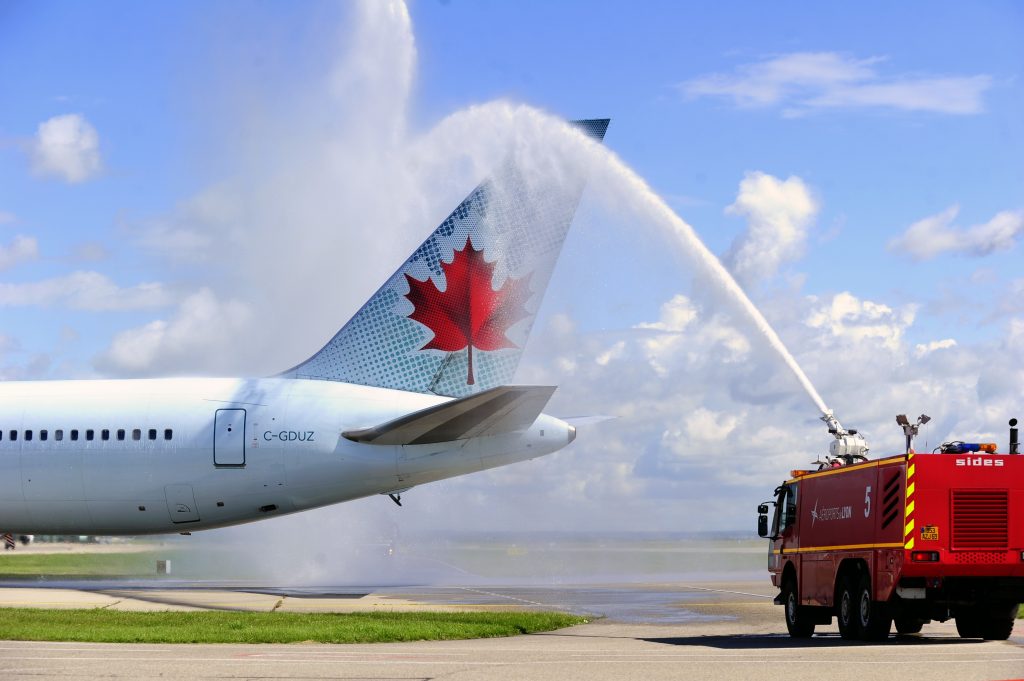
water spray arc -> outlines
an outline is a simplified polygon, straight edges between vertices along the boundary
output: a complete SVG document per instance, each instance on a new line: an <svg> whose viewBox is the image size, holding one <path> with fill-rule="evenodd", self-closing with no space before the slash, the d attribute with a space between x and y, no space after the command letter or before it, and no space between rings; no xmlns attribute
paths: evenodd
<svg viewBox="0 0 1024 681"><path fill-rule="evenodd" d="M868 450L862 438L856 432L843 428L772 326L717 257L710 251L690 225L672 210L647 182L606 147L596 144L563 122L529 106L494 103L455 114L437 127L438 137L460 138L467 129L482 128L502 132L525 157L523 166L532 170L527 175L552 181L551 168L558 164L545 163L549 153L557 158L574 158L577 173L581 172L592 185L597 185L604 200L635 213L659 227L687 259L694 263L741 312L781 358L810 398L836 440L834 444L841 452L862 454Z"/></svg>
<svg viewBox="0 0 1024 681"><path fill-rule="evenodd" d="M647 184L643 179L611 153L594 145L595 152L605 155L607 167L631 192L635 198L640 200L658 223L676 237L676 243L681 245L685 254L695 260L745 314L787 365L820 412L838 425L832 413L797 362L767 320L746 294L730 273L697 235L693 228L673 211Z"/></svg>

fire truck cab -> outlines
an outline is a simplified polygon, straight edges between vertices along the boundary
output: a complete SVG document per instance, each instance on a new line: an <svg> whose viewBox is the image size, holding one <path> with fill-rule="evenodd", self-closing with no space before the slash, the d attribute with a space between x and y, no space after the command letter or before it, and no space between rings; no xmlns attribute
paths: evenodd
<svg viewBox="0 0 1024 681"><path fill-rule="evenodd" d="M816 471L796 471L775 490L774 500L759 505L759 535L769 538L769 567L772 583L781 589L775 603L784 606L787 629L792 637L812 637L816 625L829 624L835 616L843 639L880 640L888 636L893 625L900 634L918 633L926 623L954 618L961 637L1005 640L1011 634L1020 603L1024 601L1024 456L994 453L995 446L949 443L933 454L914 454L908 443L908 453L870 461L862 453L829 459ZM1011 452L1017 451L1015 431L1011 435Z"/></svg>

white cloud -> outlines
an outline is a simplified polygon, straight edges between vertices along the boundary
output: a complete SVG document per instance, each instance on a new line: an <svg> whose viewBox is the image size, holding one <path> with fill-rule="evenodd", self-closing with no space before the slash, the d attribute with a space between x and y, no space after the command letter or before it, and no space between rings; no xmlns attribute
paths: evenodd
<svg viewBox="0 0 1024 681"><path fill-rule="evenodd" d="M690 300L684 294L677 294L661 306L661 314L658 322L643 322L637 325L637 328L676 332L681 332L692 322L697 318L698 310Z"/></svg>
<svg viewBox="0 0 1024 681"><path fill-rule="evenodd" d="M1018 237L1024 230L1024 210L1002 211L987 222L962 229L953 224L960 210L958 205L953 205L942 212L915 222L901 235L891 240L887 246L890 251L905 254L916 260L928 260L944 253L981 257L997 251L1008 250L1014 246Z"/></svg>
<svg viewBox="0 0 1024 681"><path fill-rule="evenodd" d="M625 348L625 341L618 341L607 350L596 357L595 361L598 365L603 366L614 360L618 359L623 356Z"/></svg>
<svg viewBox="0 0 1024 681"><path fill-rule="evenodd" d="M993 84L990 76L980 75L969 77L925 78L899 80L895 82L855 85L828 89L820 95L807 100L804 105L810 108L849 108L886 107L910 111L927 111L939 113L964 115L981 113L984 109L981 95Z"/></svg>
<svg viewBox="0 0 1024 681"><path fill-rule="evenodd" d="M183 300L175 315L169 320L156 320L142 326L117 333L109 349L96 359L96 365L102 371L121 376L135 376L202 373L231 376L239 366L229 359L232 355L243 354L246 328L251 321L251 312L243 303L233 300L221 301L210 289L204 288Z"/></svg>
<svg viewBox="0 0 1024 681"><path fill-rule="evenodd" d="M144 283L126 288L120 287L105 275L92 271L77 271L67 275L34 282L20 283L0 283L0 307L61 305L73 309L93 311L105 311L143 309L165 306L174 300L161 283Z"/></svg>
<svg viewBox="0 0 1024 681"><path fill-rule="evenodd" d="M733 433L739 423L739 417L733 414L717 412L701 407L685 415L684 422L687 436L692 439L706 443L722 443L729 435Z"/></svg>
<svg viewBox="0 0 1024 681"><path fill-rule="evenodd" d="M937 350L949 349L957 346L957 340L950 338L933 341L923 344L919 344L915 345L914 353L916 357L922 357Z"/></svg>
<svg viewBox="0 0 1024 681"><path fill-rule="evenodd" d="M714 355L719 363L733 363L743 361L750 351L750 343L746 336L720 316L701 317L700 312L686 295L677 294L661 306L659 321L653 322L638 323L635 328L646 332L637 341L650 368L659 376L665 376L682 366L697 364Z"/></svg>
<svg viewBox="0 0 1024 681"><path fill-rule="evenodd" d="M884 76L878 72L878 64L886 60L882 58L857 59L833 52L804 52L787 54L740 66L731 74L708 74L683 83L680 89L690 97L715 96L729 99L738 107L782 107L785 114L791 116L801 115L813 110L848 108L881 108L963 115L980 113L984 109L982 95L993 83L989 75L959 76Z"/></svg>
<svg viewBox="0 0 1024 681"><path fill-rule="evenodd" d="M803 253L808 229L818 211L818 205L805 183L798 177L792 176L784 181L762 172L746 173L740 185L736 201L725 210L729 214L743 216L748 220L748 228L733 244L724 261L740 283L751 284L774 276L781 265L799 258Z"/></svg>
<svg viewBox="0 0 1024 681"><path fill-rule="evenodd" d="M10 212L0 211L0 225L15 223L17 219L16 215Z"/></svg>
<svg viewBox="0 0 1024 681"><path fill-rule="evenodd" d="M847 291L834 295L831 300L817 307L807 317L806 322L810 327L828 331L833 337L858 342L870 339L880 341L881 345L890 350L899 350L905 330L913 323L915 316L915 307L909 305L898 311L884 304L859 299Z"/></svg>
<svg viewBox="0 0 1024 681"><path fill-rule="evenodd" d="M53 117L40 124L31 146L31 160L33 173L41 177L56 177L70 183L80 183L95 176L101 171L101 160L99 146L99 136L95 128L80 114L66 114Z"/></svg>
<svg viewBox="0 0 1024 681"><path fill-rule="evenodd" d="M224 249L234 249L245 245L247 238L259 238L240 205L239 188L220 185L211 187L180 203L170 216L151 219L139 226L139 241L144 248L176 262L189 263L204 263L223 260Z"/></svg>
<svg viewBox="0 0 1024 681"><path fill-rule="evenodd" d="M0 244L0 271L6 270L20 263L36 259L38 256L38 245L35 238L17 234L9 245L4 245Z"/></svg>

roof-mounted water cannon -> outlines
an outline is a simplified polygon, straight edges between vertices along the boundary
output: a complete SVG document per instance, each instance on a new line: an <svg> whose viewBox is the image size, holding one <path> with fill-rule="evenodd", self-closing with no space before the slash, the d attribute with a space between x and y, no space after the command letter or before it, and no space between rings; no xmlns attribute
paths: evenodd
<svg viewBox="0 0 1024 681"><path fill-rule="evenodd" d="M847 466L858 460L867 460L866 455L869 449L863 436L854 429L845 429L836 418L831 410L826 410L821 418L827 426L829 432L835 438L829 445L830 458L842 460Z"/></svg>
<svg viewBox="0 0 1024 681"><path fill-rule="evenodd" d="M927 424L932 419L927 415L923 414L919 416L915 424L911 424L905 414L896 415L897 424L901 426L904 432L906 439L906 448L905 453L910 453L912 449L913 438L917 436L920 426Z"/></svg>

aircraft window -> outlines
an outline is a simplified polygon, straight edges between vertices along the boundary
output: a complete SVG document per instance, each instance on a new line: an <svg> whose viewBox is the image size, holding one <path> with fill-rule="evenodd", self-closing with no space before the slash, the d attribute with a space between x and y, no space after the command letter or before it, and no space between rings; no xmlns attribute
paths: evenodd
<svg viewBox="0 0 1024 681"><path fill-rule="evenodd" d="M148 430L148 439L151 440L156 440L157 438L157 430L152 428Z"/></svg>
<svg viewBox="0 0 1024 681"><path fill-rule="evenodd" d="M118 429L117 432L117 440L120 441L124 441L126 436L126 433L124 429Z"/></svg>
<svg viewBox="0 0 1024 681"><path fill-rule="evenodd" d="M40 440L45 442L48 438L48 431L44 429L40 431Z"/></svg>
<svg viewBox="0 0 1024 681"><path fill-rule="evenodd" d="M134 429L132 432L132 440L137 441L141 440L141 430L139 429Z"/></svg>
<svg viewBox="0 0 1024 681"><path fill-rule="evenodd" d="M3 432L1 428L0 430L0 441L2 441L3 437Z"/></svg>
<svg viewBox="0 0 1024 681"><path fill-rule="evenodd" d="M164 439L167 440L172 440L173 436L173 430L171 429L165 429L164 432Z"/></svg>
<svg viewBox="0 0 1024 681"><path fill-rule="evenodd" d="M64 431L61 429L59 429L54 432L54 439L57 441L63 441Z"/></svg>
<svg viewBox="0 0 1024 681"><path fill-rule="evenodd" d="M14 430L10 430L9 433L9 438L12 442L17 440L17 432L19 431Z"/></svg>
<svg viewBox="0 0 1024 681"><path fill-rule="evenodd" d="M101 432L101 439L104 441L108 441L110 438L110 431L107 429L102 429Z"/></svg>
<svg viewBox="0 0 1024 681"><path fill-rule="evenodd" d="M87 429L86 432L86 440L91 442L94 438L94 431L91 429Z"/></svg>
<svg viewBox="0 0 1024 681"><path fill-rule="evenodd" d="M31 430L26 430L25 433L25 441L31 441L33 438L33 431Z"/></svg>
<svg viewBox="0 0 1024 681"><path fill-rule="evenodd" d="M77 441L79 438L79 431L76 429L72 429L70 433L70 439L73 441Z"/></svg>

